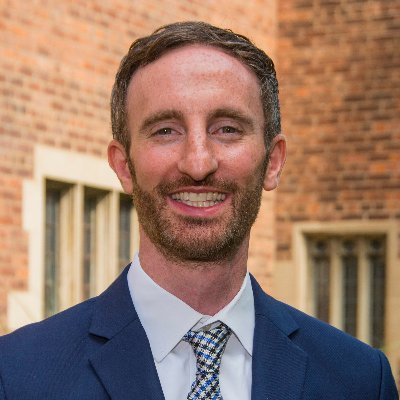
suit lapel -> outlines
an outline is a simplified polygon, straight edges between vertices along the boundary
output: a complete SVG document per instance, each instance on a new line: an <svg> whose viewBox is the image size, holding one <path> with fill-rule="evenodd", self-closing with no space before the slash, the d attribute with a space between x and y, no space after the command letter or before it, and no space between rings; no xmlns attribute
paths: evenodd
<svg viewBox="0 0 400 400"><path fill-rule="evenodd" d="M93 340L102 343L89 358L98 378L112 399L117 400L145 398L149 400L164 400L162 390L147 337L133 306L127 283L127 270L96 300L95 309L90 329ZM293 343L288 337L299 328L286 309L278 302L266 295L252 277L252 282L255 304L255 327L253 351L253 369L252 400L296 400L301 399L308 355Z"/></svg>
<svg viewBox="0 0 400 400"><path fill-rule="evenodd" d="M89 358L91 364L104 387L113 400L137 399L164 400L162 390L147 337L132 303L127 283L127 270L120 276L108 290L98 297L90 330L94 340L99 340L104 343Z"/></svg>
<svg viewBox="0 0 400 400"><path fill-rule="evenodd" d="M145 333L138 319L137 319L106 343L90 360L100 380L113 400L137 399L164 400L163 394L150 349Z"/></svg>
<svg viewBox="0 0 400 400"><path fill-rule="evenodd" d="M289 336L299 328L288 312L281 304L265 294L253 278L252 282L255 304L255 328L253 350L253 365L252 400L298 400L302 398L307 362L308 358L307 354L290 340Z"/></svg>

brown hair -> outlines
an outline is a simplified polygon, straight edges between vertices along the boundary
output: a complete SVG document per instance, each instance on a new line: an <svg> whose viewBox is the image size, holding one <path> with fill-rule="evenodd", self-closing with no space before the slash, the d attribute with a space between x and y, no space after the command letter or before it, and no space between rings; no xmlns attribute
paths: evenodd
<svg viewBox="0 0 400 400"><path fill-rule="evenodd" d="M222 29L203 22L179 22L161 27L148 36L138 39L132 43L128 52L123 58L117 73L111 96L111 120L113 137L121 143L128 152L130 147L130 136L128 128L126 101L129 83L136 70L156 60L171 49L192 44L201 44L218 47L228 54L238 59L254 71L260 83L260 92L265 118L265 141L267 150L273 137L280 132L280 111L278 95L278 84L273 62L262 50L258 48L246 37L226 29Z"/></svg>

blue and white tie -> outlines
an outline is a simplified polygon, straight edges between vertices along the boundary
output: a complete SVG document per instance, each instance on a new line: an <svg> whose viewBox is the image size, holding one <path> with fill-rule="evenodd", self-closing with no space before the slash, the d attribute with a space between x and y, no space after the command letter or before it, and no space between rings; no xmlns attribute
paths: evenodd
<svg viewBox="0 0 400 400"><path fill-rule="evenodd" d="M228 340L231 334L231 330L225 324L221 323L217 326L207 331L190 331L184 335L183 339L191 344L197 360L197 366L196 379L193 383L186 400L222 400L219 381L219 373L222 355L225 349Z"/></svg>

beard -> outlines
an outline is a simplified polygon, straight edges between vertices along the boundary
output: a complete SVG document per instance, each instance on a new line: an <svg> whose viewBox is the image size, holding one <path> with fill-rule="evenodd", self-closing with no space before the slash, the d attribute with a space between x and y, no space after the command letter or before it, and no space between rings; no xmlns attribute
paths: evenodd
<svg viewBox="0 0 400 400"><path fill-rule="evenodd" d="M232 258L237 252L239 247L248 235L257 216L260 208L264 177L267 165L267 159L263 161L257 168L256 172L249 178L244 187L240 187L233 181L217 179L210 175L202 181L196 181L185 175L172 182L163 182L159 184L150 192L145 191L138 185L133 164L129 159L128 163L131 172L133 189L132 194L133 203L137 211L139 221L144 231L151 241L166 258L173 261L208 262L216 262ZM232 199L230 210L221 216L210 218L192 217L173 214L169 211L166 199L171 192L186 186L204 186L213 187L213 191L218 191L229 193Z"/></svg>

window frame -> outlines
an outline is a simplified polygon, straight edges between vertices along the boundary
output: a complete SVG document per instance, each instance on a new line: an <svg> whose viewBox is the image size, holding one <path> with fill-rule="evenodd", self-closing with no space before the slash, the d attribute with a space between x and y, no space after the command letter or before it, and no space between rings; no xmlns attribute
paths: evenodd
<svg viewBox="0 0 400 400"><path fill-rule="evenodd" d="M118 227L119 197L122 190L120 183L106 161L106 157L102 158L72 151L54 148L42 145L36 145L34 151L34 167L33 178L23 182L23 207L22 211L23 227L28 237L28 281L26 290L14 290L9 293L7 314L8 320L8 330L13 330L26 324L41 320L45 317L44 292L45 266L44 262L45 252L44 236L45 228L45 215L46 181L62 182L71 187L62 198L61 205L64 211L61 218L72 218L72 223L64 224L67 228L61 233L66 244L60 251L61 267L60 279L63 283L60 288L60 309L66 308L83 300L81 284L76 278L81 274L82 235L80 223L83 216L83 195L84 187L98 188L109 193L104 209L105 214L110 212L106 231L110 234L109 246L105 246L105 251L102 255L102 265L96 280L96 289L98 293L108 286L119 273L118 258ZM138 236L137 215L133 217L135 238L132 242L132 252L138 249Z"/></svg>
<svg viewBox="0 0 400 400"><path fill-rule="evenodd" d="M309 265L307 238L311 236L341 237L374 236L384 236L386 240L386 258L385 301L387 310L392 310L391 302L394 290L391 284L391 275L393 274L397 259L397 227L394 221L366 221L352 220L350 221L328 222L318 222L300 223L295 225L293 237L294 255L298 272L297 287L297 307L309 314L314 315L314 308L312 292L313 277L311 269ZM369 325L365 322L368 318L368 309L361 307L362 309L358 311L359 316L362 320L359 325L358 338L368 343L369 341ZM341 315L340 302L333 302L330 306L330 310L331 316L330 323L340 329L342 320ZM385 344L391 322L390 318L390 312L387 312L384 323L385 336L383 340ZM341 282L341 269L337 265L333 265L334 273L338 275L333 279L337 282ZM333 290L336 296L341 296L341 287L336 285L334 288L331 284L331 290ZM368 294L368 288L364 289L360 295L365 306L365 299ZM365 265L360 270L365 271Z"/></svg>

